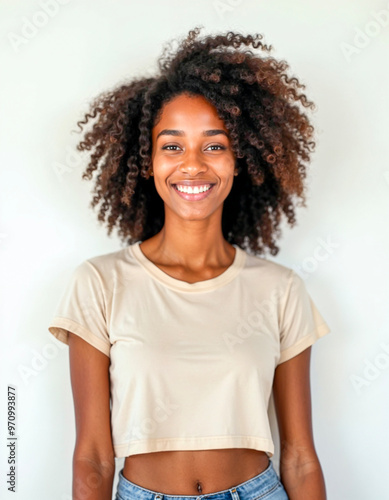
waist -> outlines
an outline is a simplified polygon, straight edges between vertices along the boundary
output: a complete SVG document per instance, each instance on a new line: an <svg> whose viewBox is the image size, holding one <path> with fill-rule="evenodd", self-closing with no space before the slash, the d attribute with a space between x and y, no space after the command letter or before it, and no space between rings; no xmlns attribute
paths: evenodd
<svg viewBox="0 0 389 500"><path fill-rule="evenodd" d="M122 471L123 479L136 486L155 492L162 492L167 495L175 495L196 496L221 491L242 483L253 478L267 469L269 465L269 456L263 451L248 449L213 449L211 450L191 450L159 452L132 455L126 458Z"/></svg>

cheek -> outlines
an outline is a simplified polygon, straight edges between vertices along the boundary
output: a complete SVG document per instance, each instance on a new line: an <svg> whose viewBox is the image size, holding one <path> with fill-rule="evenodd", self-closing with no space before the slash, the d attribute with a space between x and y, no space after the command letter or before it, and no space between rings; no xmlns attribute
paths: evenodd
<svg viewBox="0 0 389 500"><path fill-rule="evenodd" d="M162 174L166 173L171 166L172 166L174 162L172 157L167 156L169 155L158 154L158 152L153 156L152 157L152 163L154 170Z"/></svg>
<svg viewBox="0 0 389 500"><path fill-rule="evenodd" d="M168 174L168 165L165 159L160 157L159 158L157 154L153 160L152 158L152 168L153 170L155 183L161 183Z"/></svg>
<svg viewBox="0 0 389 500"><path fill-rule="evenodd" d="M226 181L230 181L234 179L235 161L233 160L227 160L222 163L220 170L220 176L224 178Z"/></svg>
<svg viewBox="0 0 389 500"><path fill-rule="evenodd" d="M165 165L158 163L157 165L153 165L154 177L153 176L154 181L154 185L157 192L162 199L166 199L170 190L169 181L171 170Z"/></svg>

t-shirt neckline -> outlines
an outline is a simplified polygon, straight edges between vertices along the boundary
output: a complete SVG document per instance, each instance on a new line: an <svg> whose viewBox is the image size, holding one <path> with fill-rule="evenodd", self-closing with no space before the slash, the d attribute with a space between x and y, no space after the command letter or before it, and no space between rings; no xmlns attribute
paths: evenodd
<svg viewBox="0 0 389 500"><path fill-rule="evenodd" d="M219 275L213 278L193 283L189 283L172 277L163 271L145 256L140 248L142 241L138 241L129 247L138 263L151 277L168 287L176 291L193 292L200 292L213 290L223 286L228 283L238 275L244 266L246 259L246 252L234 243L233 245L236 250L233 262L228 268Z"/></svg>

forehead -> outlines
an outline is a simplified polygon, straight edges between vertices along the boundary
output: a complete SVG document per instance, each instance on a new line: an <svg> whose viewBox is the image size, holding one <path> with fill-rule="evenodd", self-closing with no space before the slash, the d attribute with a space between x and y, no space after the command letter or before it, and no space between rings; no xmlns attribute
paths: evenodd
<svg viewBox="0 0 389 500"><path fill-rule="evenodd" d="M169 123L171 127L175 122L177 126L204 126L208 124L217 124L221 128L227 130L223 122L218 115L216 107L208 101L205 97L198 95L193 96L186 94L180 94L164 104L161 109L158 118L159 118L154 125L155 129L163 127Z"/></svg>

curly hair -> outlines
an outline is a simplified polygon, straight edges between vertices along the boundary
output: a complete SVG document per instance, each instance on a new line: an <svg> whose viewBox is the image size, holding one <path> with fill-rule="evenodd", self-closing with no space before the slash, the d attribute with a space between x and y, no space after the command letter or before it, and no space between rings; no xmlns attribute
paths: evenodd
<svg viewBox="0 0 389 500"><path fill-rule="evenodd" d="M151 130L158 119L164 104L179 94L202 95L214 106L229 132L238 172L228 196L224 201L222 216L222 234L227 241L256 254L264 254L267 248L273 256L280 250L275 241L282 234L279 225L283 213L290 227L296 225L295 206L306 206L304 179L306 175L306 165L316 144L312 139L314 129L302 107L314 109L315 105L298 89L305 89L298 79L287 75L288 63L269 56L260 56L241 46L249 46L269 53L273 47L262 43L263 36L259 34L245 36L231 31L225 34L198 38L200 28L196 27L181 42L175 52L166 45L158 61L158 70L153 77L135 78L97 96L90 105L89 110L77 124L82 131L90 119L98 119L77 146L78 151L91 150L90 160L81 178L90 180L94 171L98 170L91 207L101 202L97 220L108 225L108 236L116 224L119 237L128 244L151 237L161 230L164 224L164 206L151 177Z"/></svg>

